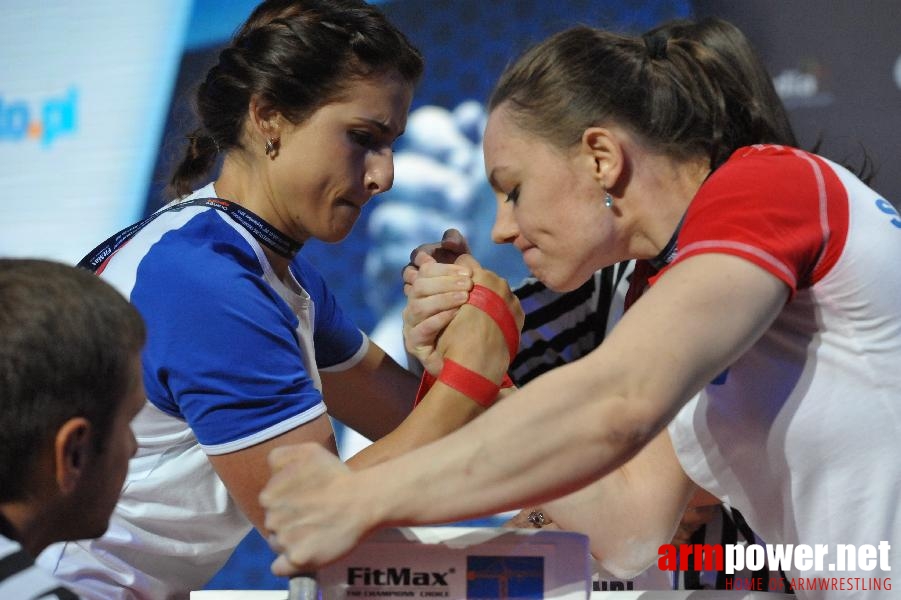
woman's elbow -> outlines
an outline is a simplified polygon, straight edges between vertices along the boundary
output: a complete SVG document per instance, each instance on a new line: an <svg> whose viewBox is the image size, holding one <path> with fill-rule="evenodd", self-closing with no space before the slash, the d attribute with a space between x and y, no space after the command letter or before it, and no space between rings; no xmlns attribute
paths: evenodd
<svg viewBox="0 0 901 600"><path fill-rule="evenodd" d="M618 543L606 545L602 548L592 548L592 555L602 569L618 579L633 579L655 564L659 557L659 548L668 541L664 536L649 536L621 538Z"/></svg>

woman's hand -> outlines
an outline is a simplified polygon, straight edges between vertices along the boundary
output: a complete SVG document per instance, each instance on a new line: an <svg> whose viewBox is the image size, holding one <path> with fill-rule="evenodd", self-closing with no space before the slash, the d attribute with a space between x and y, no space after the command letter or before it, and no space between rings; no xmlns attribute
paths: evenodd
<svg viewBox="0 0 901 600"><path fill-rule="evenodd" d="M300 444L277 448L269 454L269 460L272 476L260 495L260 502L266 510L265 528L270 531L269 544L279 556L272 565L273 573L280 576L289 576L305 573L336 560L354 548L371 527L365 518L372 513L366 506L360 506L360 490L354 485L352 471L333 454L316 444Z"/></svg>
<svg viewBox="0 0 901 600"><path fill-rule="evenodd" d="M420 245L411 252L410 261L403 270L404 285L412 284L416 277L418 269L424 264L430 262L436 262L444 264L453 264L459 256L471 253L467 240L459 230L451 228L445 231L441 241Z"/></svg>
<svg viewBox="0 0 901 600"><path fill-rule="evenodd" d="M434 375L439 373L443 363L441 357L435 354L437 338L456 313L456 309L467 301L468 291L472 288L471 271L454 264L460 255L469 253L468 241L457 229L448 229L444 234L441 242L420 245L410 253L410 263L403 269L404 292L407 297L407 305L403 313L405 346L408 353L421 362L424 368Z"/></svg>
<svg viewBox="0 0 901 600"><path fill-rule="evenodd" d="M452 359L459 364L497 383L500 382L513 358L509 353L507 341L501 328L492 317L481 309L466 303L459 308L456 314L438 338L435 354ZM513 293L505 279L490 271L481 268L478 262L471 255L462 255L457 259L456 264L471 269L473 284L486 288L500 297L513 317L517 334L521 330L524 320L524 314L517 297Z"/></svg>
<svg viewBox="0 0 901 600"><path fill-rule="evenodd" d="M428 372L437 376L443 365L443 356L437 351L437 341L439 336L455 316L458 309L468 300L468 293L473 287L472 270L463 265L445 264L432 261L423 263L416 271L416 276L411 284L405 286L407 304L403 311L403 332L406 351L419 360ZM405 272L405 281L407 271L413 270L409 266Z"/></svg>
<svg viewBox="0 0 901 600"><path fill-rule="evenodd" d="M408 303L404 310L404 337L407 350L420 361L431 374L437 376L442 369L444 353L452 346L459 346L460 363L467 365L470 352L481 353L492 358L504 371L513 357L509 356L505 345L495 346L491 340L505 341L499 328L484 312L471 306L465 310L475 312L465 319L466 323L452 328L460 332L446 337L443 342L439 342L468 298L468 293L474 284L479 284L497 293L504 301L513 316L518 329L522 327L524 316L518 300L512 292L506 280L492 272L482 268L471 255L460 255L452 266L425 259L417 271L417 275L406 288ZM408 267L404 275L411 271L413 267Z"/></svg>

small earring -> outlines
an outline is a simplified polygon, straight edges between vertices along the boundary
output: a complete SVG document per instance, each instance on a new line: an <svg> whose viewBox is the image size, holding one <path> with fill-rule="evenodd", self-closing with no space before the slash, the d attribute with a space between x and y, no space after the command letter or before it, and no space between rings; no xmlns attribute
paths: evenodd
<svg viewBox="0 0 901 600"><path fill-rule="evenodd" d="M278 140L273 141L271 138L267 138L265 148L265 154L268 156L275 152L276 146Z"/></svg>
<svg viewBox="0 0 901 600"><path fill-rule="evenodd" d="M604 205L608 208L612 208L614 205L614 200L613 198L605 188L604 193L604 198L603 196Z"/></svg>

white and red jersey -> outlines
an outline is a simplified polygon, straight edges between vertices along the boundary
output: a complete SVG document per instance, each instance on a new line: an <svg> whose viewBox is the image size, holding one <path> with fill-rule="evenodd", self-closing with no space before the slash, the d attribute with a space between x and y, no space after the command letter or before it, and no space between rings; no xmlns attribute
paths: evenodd
<svg viewBox="0 0 901 600"><path fill-rule="evenodd" d="M693 480L742 512L753 529L770 543L829 545L823 572L789 572L789 576L889 578L892 572L857 570L853 572L829 571L839 544L892 544L890 565L901 566L901 304L901 219L893 206L843 168L816 155L781 146L742 147L704 183L688 209L680 235L677 263L700 253L726 253L747 259L787 283L791 297L769 330L674 419L669 428L681 463ZM862 597L877 593L858 590L816 592L816 597Z"/></svg>

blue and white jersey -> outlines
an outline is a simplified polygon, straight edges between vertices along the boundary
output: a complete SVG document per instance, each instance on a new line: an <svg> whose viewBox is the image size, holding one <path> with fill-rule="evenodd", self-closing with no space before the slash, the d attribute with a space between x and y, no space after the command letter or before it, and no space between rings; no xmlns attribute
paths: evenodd
<svg viewBox="0 0 901 600"><path fill-rule="evenodd" d="M142 358L148 403L133 423L139 446L107 534L99 540L57 545L42 554L40 561L87 598L152 598L187 597L189 590L198 589L224 564L236 545L251 528L209 463L207 456L238 451L279 436L325 413L319 370L339 371L355 365L368 350L368 339L341 310L318 271L299 255L293 260L287 280L278 279L256 238L225 213L207 206L193 206L161 213L114 253L97 273L132 301L147 322L148 339ZM216 197L212 183L187 199Z"/></svg>

